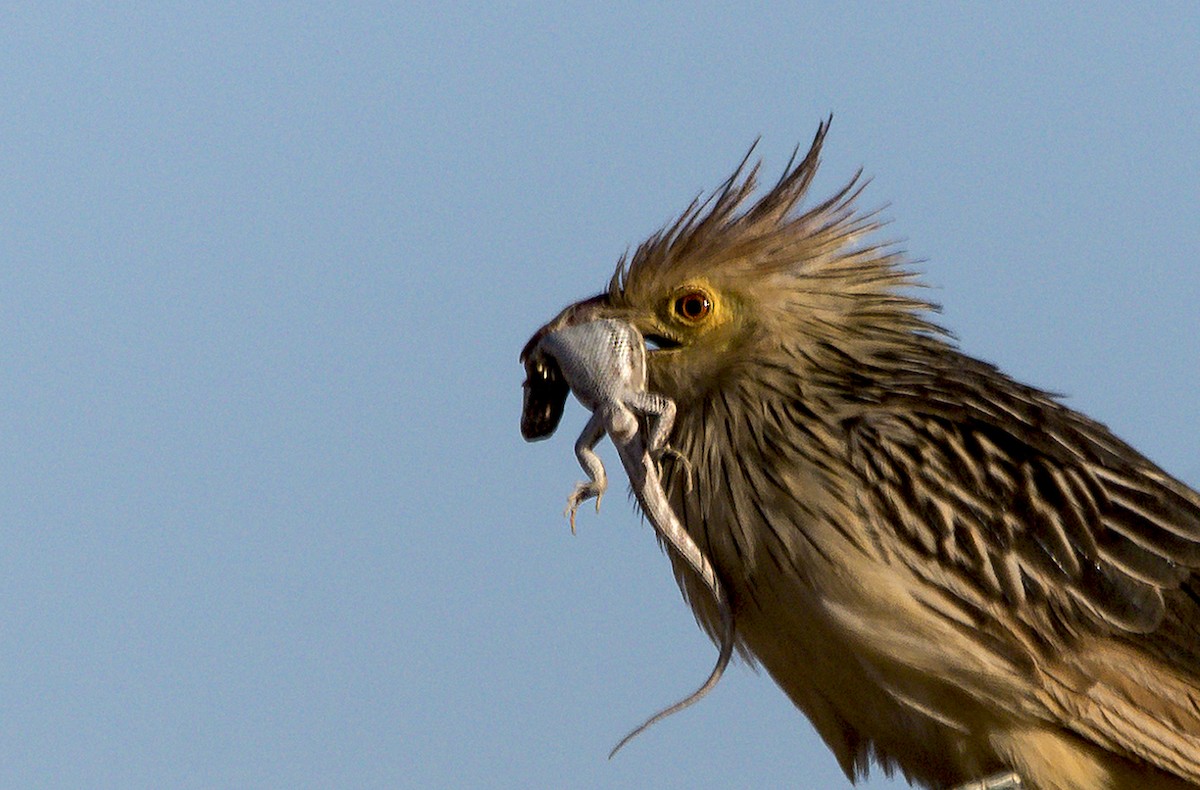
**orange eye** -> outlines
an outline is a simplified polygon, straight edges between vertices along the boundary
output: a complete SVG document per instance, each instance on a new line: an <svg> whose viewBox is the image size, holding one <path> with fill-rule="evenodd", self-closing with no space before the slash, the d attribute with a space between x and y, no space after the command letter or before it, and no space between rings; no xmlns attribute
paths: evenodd
<svg viewBox="0 0 1200 790"><path fill-rule="evenodd" d="M674 304L675 313L687 321L695 322L706 318L711 310L712 304L707 294L701 291L690 291L679 297Z"/></svg>

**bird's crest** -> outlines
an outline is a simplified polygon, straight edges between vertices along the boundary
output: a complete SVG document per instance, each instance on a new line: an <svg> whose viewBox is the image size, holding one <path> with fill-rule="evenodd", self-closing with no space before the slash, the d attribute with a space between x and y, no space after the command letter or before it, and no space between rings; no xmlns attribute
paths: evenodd
<svg viewBox="0 0 1200 790"><path fill-rule="evenodd" d="M800 209L819 167L821 150L831 121L822 121L806 154L797 163L798 146L776 184L752 203L762 161L751 162L757 141L723 185L704 199L696 198L677 219L642 243L632 256L621 257L608 287L613 303L630 302L661 294L691 278L722 277L736 287L754 287L760 299L770 293L806 334L823 334L818 326L823 323L852 329L855 335L946 334L924 317L937 306L902 292L918 283L895 244L863 241L883 224L877 211L860 212L854 204L867 183L860 170L830 198L808 209Z"/></svg>

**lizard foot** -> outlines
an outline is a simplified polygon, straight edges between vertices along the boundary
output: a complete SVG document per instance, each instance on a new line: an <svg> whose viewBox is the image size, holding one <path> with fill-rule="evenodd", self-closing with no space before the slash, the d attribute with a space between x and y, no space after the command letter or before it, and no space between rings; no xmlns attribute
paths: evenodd
<svg viewBox="0 0 1200 790"><path fill-rule="evenodd" d="M690 493L693 489L693 468L690 462L685 455L668 445L665 445L652 453L660 475L662 475L662 460L664 456L669 456L677 460L683 465L686 476L686 490Z"/></svg>
<svg viewBox="0 0 1200 790"><path fill-rule="evenodd" d="M594 497L596 501L596 512L599 513L602 498L607 488L606 484L594 482L580 482L568 498L568 506L565 512L569 517L572 535L576 533L575 522L576 512L582 503Z"/></svg>

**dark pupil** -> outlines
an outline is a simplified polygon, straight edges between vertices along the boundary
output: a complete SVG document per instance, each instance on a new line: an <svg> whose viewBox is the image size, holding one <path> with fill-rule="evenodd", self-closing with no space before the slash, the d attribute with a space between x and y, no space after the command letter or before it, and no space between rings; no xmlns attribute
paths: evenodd
<svg viewBox="0 0 1200 790"><path fill-rule="evenodd" d="M699 295L690 295L683 297L680 301L680 312L687 317L693 319L703 316L707 312L708 304L707 299Z"/></svg>

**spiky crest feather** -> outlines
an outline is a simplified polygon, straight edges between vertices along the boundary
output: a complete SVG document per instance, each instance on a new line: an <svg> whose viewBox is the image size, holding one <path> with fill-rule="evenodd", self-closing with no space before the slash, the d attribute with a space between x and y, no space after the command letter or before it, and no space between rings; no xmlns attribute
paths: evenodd
<svg viewBox="0 0 1200 790"><path fill-rule="evenodd" d="M837 193L810 209L799 211L819 167L821 148L830 123L822 122L805 157L797 164L798 147L776 184L751 205L747 206L756 190L762 160L750 164L757 141L723 185L703 200L695 199L675 220L641 244L632 257L622 256L609 283L609 298L616 304L643 303L696 276L722 277L736 287L754 289L755 298L781 299L779 316L802 334L825 343L860 337L911 339L913 334L945 337L949 334L925 317L939 308L904 291L920 285L893 243L863 243L864 239L883 225L878 211L860 212L855 205L867 183L859 170Z"/></svg>

